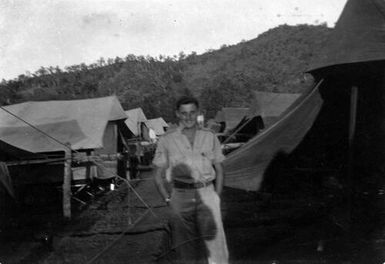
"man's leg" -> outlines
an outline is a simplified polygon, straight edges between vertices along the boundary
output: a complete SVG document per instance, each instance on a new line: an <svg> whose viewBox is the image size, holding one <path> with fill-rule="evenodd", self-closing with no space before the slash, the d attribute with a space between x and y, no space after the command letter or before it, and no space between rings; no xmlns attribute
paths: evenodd
<svg viewBox="0 0 385 264"><path fill-rule="evenodd" d="M170 204L174 213L171 225L172 228L173 244L179 263L207 263L207 257L205 247L199 234L197 226L196 209L196 205L197 201L196 196L196 190L174 189L172 195Z"/></svg>
<svg viewBox="0 0 385 264"><path fill-rule="evenodd" d="M228 258L229 258L225 234L224 232L221 214L220 205L220 198L214 190L213 185L200 189L199 190L202 201L198 209L198 219L200 231L204 237L205 244L208 250L208 260L210 264L224 264L228 263Z"/></svg>

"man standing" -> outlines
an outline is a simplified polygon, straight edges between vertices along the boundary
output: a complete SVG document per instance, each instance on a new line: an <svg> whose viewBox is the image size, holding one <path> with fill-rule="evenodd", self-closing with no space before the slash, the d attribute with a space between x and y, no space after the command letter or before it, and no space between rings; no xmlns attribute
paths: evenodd
<svg viewBox="0 0 385 264"><path fill-rule="evenodd" d="M221 163L224 159L219 142L214 133L197 125L197 119L199 112L199 103L194 97L182 97L176 103L176 115L179 120L179 125L176 129L169 131L163 136L159 140L153 163L156 167L155 181L159 191L166 203L170 204L175 216L172 222L172 232L174 248L180 263L212 263L223 264L228 263L228 253L225 235L222 222L220 207L220 196L223 185L223 168ZM165 187L166 182L170 183L173 187L171 192ZM166 181L162 178L166 175Z"/></svg>

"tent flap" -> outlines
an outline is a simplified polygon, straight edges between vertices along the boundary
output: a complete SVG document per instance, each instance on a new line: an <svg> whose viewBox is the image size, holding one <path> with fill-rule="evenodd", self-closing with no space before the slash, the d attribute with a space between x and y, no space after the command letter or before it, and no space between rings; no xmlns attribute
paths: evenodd
<svg viewBox="0 0 385 264"><path fill-rule="evenodd" d="M300 97L280 116L278 121L262 132L253 138L240 148L230 153L225 159L224 164L226 173L225 186L253 191L259 190L266 170L276 155L280 153L289 153L294 150L304 137L309 129L310 129L320 110L322 105L322 100L318 90L318 85Z"/></svg>

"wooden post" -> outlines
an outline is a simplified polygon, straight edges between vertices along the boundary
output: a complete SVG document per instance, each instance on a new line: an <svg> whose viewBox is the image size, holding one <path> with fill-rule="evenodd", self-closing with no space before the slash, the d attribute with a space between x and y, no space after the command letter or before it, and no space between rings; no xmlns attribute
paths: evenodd
<svg viewBox="0 0 385 264"><path fill-rule="evenodd" d="M65 150L64 174L63 183L63 187L62 185L63 191L63 214L64 218L69 219L71 219L71 195L72 197L71 188L71 173L71 161L72 163L71 154L71 147L69 143L66 144L67 148Z"/></svg>
<svg viewBox="0 0 385 264"><path fill-rule="evenodd" d="M94 163L96 162L92 162L90 168L90 176L92 183L94 180L94 179L98 177L98 169L96 164ZM90 155L93 156L95 155L95 151L91 151Z"/></svg>
<svg viewBox="0 0 385 264"><path fill-rule="evenodd" d="M126 183L125 181L127 188L127 205L128 205L127 209L128 213L128 224L129 226L132 225L132 212L130 204L130 188L128 180Z"/></svg>
<svg viewBox="0 0 385 264"><path fill-rule="evenodd" d="M92 176L91 175L91 164L88 162L87 161L86 168L86 180L90 180ZM90 153L91 155L90 151L88 151L86 152L87 158L90 156Z"/></svg>

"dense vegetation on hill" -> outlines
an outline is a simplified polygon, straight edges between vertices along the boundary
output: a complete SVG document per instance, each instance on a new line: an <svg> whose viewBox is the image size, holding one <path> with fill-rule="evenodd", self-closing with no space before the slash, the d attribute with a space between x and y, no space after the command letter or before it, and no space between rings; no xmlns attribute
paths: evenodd
<svg viewBox="0 0 385 264"><path fill-rule="evenodd" d="M125 109L141 107L149 118L162 116L168 121L173 121L174 116L172 106L178 96L185 94L192 94L199 97L208 117L212 117L218 109L224 106L240 107L249 105L252 101L254 90L282 92L300 92L309 86L310 78L304 78L303 73L320 50L331 30L324 25L318 26L301 25L297 26L282 25L260 35L255 39L230 46L223 45L219 50L211 50L201 55L194 53L187 55L181 52L178 56L170 57L159 56L158 58L129 55L124 58L106 59L100 58L97 62L89 65L84 64L69 66L62 69L58 67L42 67L33 74L20 75L17 79L0 82L0 105L12 104L32 100L74 99L97 97L116 94Z"/></svg>

